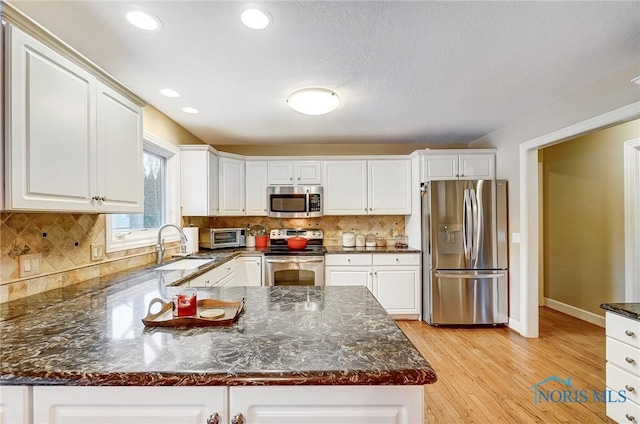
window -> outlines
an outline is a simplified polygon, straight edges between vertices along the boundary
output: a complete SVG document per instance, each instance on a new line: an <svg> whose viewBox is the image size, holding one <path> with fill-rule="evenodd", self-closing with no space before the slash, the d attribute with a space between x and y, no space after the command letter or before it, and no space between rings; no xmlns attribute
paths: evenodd
<svg viewBox="0 0 640 424"><path fill-rule="evenodd" d="M167 223L173 223L178 225L178 166L179 160L177 147L163 141L145 133L144 138L143 163L144 181L144 212L136 214L111 214L106 217L106 228L107 252L110 252L145 246L155 245L158 228ZM178 234L167 232L165 242L178 241Z"/></svg>

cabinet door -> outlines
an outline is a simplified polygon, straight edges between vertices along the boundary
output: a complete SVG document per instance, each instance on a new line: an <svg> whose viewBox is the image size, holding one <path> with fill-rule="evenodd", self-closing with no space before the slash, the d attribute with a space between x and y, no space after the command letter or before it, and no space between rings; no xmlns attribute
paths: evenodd
<svg viewBox="0 0 640 424"><path fill-rule="evenodd" d="M394 215L411 215L411 164L410 160L398 159L400 160L377 160L368 162L368 179L369 183L368 198L369 214Z"/></svg>
<svg viewBox="0 0 640 424"><path fill-rule="evenodd" d="M437 155L435 156L428 156L424 158L423 181L437 180L454 180L458 179L458 155Z"/></svg>
<svg viewBox="0 0 640 424"><path fill-rule="evenodd" d="M238 265L237 280L234 285L247 286L262 286L263 270L262 272L263 263L262 256L248 256L246 257L240 257Z"/></svg>
<svg viewBox="0 0 640 424"><path fill-rule="evenodd" d="M291 161L268 161L268 184L278 186L294 185L294 163Z"/></svg>
<svg viewBox="0 0 640 424"><path fill-rule="evenodd" d="M140 107L112 89L98 81L97 106L97 147L98 151L97 172L97 195L101 197L98 203L100 212L135 213L143 212L143 182L144 174L142 168L142 113Z"/></svg>
<svg viewBox="0 0 640 424"><path fill-rule="evenodd" d="M330 286L362 286L367 287L371 292L372 288L372 271L371 267L356 267L334 266L327 266L325 269L325 285Z"/></svg>
<svg viewBox="0 0 640 424"><path fill-rule="evenodd" d="M423 386L298 386L294 387L269 386L265 387L229 387L229 415L233 417L242 414L243 422L253 424L339 423L362 424L368 423L389 424L414 424L423 422L423 413L424 392Z"/></svg>
<svg viewBox="0 0 640 424"><path fill-rule="evenodd" d="M227 422L228 418L226 409L227 397L227 387L85 387L35 386L33 392L34 423L63 424L109 423L166 424L203 424L208 417L218 413L221 423Z"/></svg>
<svg viewBox="0 0 640 424"><path fill-rule="evenodd" d="M204 216L217 215L218 211L218 157L211 151L209 147L190 146L181 148L180 157L181 162L180 173L180 189L182 216Z"/></svg>
<svg viewBox="0 0 640 424"><path fill-rule="evenodd" d="M419 294L420 296L420 266L415 266L409 267L390 266L386 267L373 267L374 276L373 281L373 294L389 314L420 314Z"/></svg>
<svg viewBox="0 0 640 424"><path fill-rule="evenodd" d="M321 163L317 161L296 161L294 164L294 169L295 183L298 185L318 185L322 184L321 169Z"/></svg>
<svg viewBox="0 0 640 424"><path fill-rule="evenodd" d="M459 175L460 179L493 179L495 175L494 168L495 168L494 161L494 155L476 154L478 155L459 155L459 161L460 171Z"/></svg>
<svg viewBox="0 0 640 424"><path fill-rule="evenodd" d="M323 210L323 215L361 215L367 213L367 165L366 161L327 161L324 165L324 190L323 197L324 201Z"/></svg>
<svg viewBox="0 0 640 424"><path fill-rule="evenodd" d="M0 386L0 424L26 424L32 422L29 417L31 416L30 411L31 406L30 399L29 387L23 386Z"/></svg>
<svg viewBox="0 0 640 424"><path fill-rule="evenodd" d="M7 53L8 82L5 88L8 98L7 119L10 130L5 151L9 168L7 190L10 194L8 209L56 210L96 212L97 205L92 199L96 194L96 140L95 109L96 81L93 76L11 25L7 25Z"/></svg>
<svg viewBox="0 0 640 424"><path fill-rule="evenodd" d="M219 157L219 164L220 169L219 194L219 215L245 215L245 196L244 192L245 188L245 179L244 161L231 158Z"/></svg>
<svg viewBox="0 0 640 424"><path fill-rule="evenodd" d="M245 163L246 211L246 215L255 216L267 216L267 182L268 170L266 161L248 161Z"/></svg>

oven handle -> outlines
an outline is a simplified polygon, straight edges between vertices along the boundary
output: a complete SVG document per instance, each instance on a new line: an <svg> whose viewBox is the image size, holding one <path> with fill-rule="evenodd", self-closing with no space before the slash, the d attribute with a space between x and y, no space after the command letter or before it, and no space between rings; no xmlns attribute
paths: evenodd
<svg viewBox="0 0 640 424"><path fill-rule="evenodd" d="M276 258L272 259L267 257L266 262L269 263L320 263L324 262L324 258L312 258L308 259L292 258L288 258L284 259Z"/></svg>

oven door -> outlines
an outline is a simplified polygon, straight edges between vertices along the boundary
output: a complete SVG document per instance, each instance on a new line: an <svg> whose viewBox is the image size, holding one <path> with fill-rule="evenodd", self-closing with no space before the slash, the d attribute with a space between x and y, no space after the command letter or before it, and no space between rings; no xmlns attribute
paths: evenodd
<svg viewBox="0 0 640 424"><path fill-rule="evenodd" d="M302 256L285 255L281 256L265 256L266 268L266 282L267 286L320 286L324 285L324 256Z"/></svg>

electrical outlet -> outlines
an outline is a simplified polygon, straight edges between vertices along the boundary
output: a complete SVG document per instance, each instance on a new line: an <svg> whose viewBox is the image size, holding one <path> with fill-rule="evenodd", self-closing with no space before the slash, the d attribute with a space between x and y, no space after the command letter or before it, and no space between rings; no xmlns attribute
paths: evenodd
<svg viewBox="0 0 640 424"><path fill-rule="evenodd" d="M96 244L92 244L90 245L91 251L91 260L94 261L102 260L104 257L104 244L102 243L98 243Z"/></svg>
<svg viewBox="0 0 640 424"><path fill-rule="evenodd" d="M41 273L41 269L42 255L39 253L35 254L27 254L18 256L19 262L19 277L21 278L36 275Z"/></svg>

